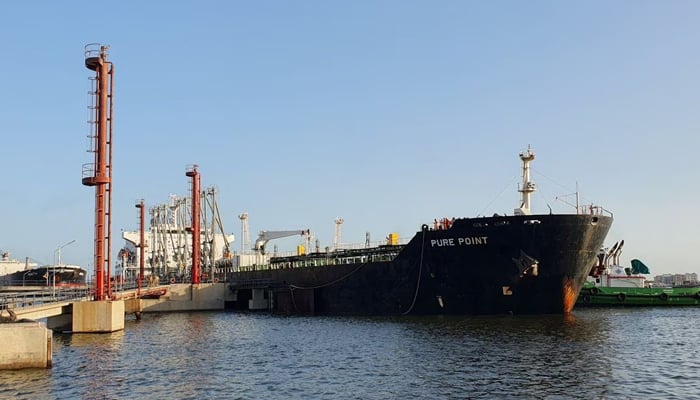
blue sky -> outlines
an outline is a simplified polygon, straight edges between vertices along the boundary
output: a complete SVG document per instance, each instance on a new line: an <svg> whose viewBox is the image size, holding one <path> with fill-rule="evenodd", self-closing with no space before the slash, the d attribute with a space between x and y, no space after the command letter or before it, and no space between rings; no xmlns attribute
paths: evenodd
<svg viewBox="0 0 700 400"><path fill-rule="evenodd" d="M89 71L83 65L84 44L98 42L110 46L109 56L115 67L113 241L115 253L123 243L119 232L137 227L136 200L143 198L148 206L164 203L170 194L187 195L186 166L198 163L203 187L216 186L226 232L240 234L239 213L249 212L252 237L258 230L312 229L324 246L332 244L335 217L344 217L343 242L363 243L367 230L375 241L394 231L407 238L432 218L510 213L518 203L519 152L531 144L537 154L532 173L539 189L533 199L535 211L573 212L572 208L555 198L580 190L582 202L599 204L614 212L616 220L607 241L626 240L623 262L639 257L656 273L699 272L695 251L700 245L698 224L700 124L700 3L695 1L324 1L70 2L29 1L4 3L0 19L0 132L3 138L0 249L10 250L13 257L51 263L58 245L77 240L62 250L62 262L93 266L94 189L81 185L81 165L93 161L87 151Z"/></svg>

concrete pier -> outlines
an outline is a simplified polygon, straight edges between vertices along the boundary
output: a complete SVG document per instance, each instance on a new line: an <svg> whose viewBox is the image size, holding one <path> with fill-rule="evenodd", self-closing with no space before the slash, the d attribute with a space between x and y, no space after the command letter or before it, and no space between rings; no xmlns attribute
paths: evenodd
<svg viewBox="0 0 700 400"><path fill-rule="evenodd" d="M77 302L73 303L72 318L72 331L75 333L106 333L113 332L124 329L125 323L124 319L125 311L125 304L123 300L115 301L95 301Z"/></svg>
<svg viewBox="0 0 700 400"><path fill-rule="evenodd" d="M142 313L185 311L199 311L224 310L225 295L226 285L222 283L202 283L200 284L173 284L169 287L168 294L158 299L140 299L140 305L130 307L130 310L140 306Z"/></svg>
<svg viewBox="0 0 700 400"><path fill-rule="evenodd" d="M2 346L0 346L0 370L32 368L51 368L52 364L52 331L46 328L43 324L36 322L19 322L17 323L6 323L0 324L0 341L2 341Z"/></svg>

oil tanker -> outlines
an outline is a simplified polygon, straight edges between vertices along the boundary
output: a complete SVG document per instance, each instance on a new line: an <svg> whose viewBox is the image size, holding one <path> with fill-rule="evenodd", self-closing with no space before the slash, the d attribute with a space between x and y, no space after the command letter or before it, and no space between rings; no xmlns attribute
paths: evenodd
<svg viewBox="0 0 700 400"><path fill-rule="evenodd" d="M0 285L5 286L45 286L68 287L82 287L86 285L87 271L81 267L76 265L71 265L62 264L58 265L46 265L25 270L17 271L13 273L0 276Z"/></svg>
<svg viewBox="0 0 700 400"><path fill-rule="evenodd" d="M612 213L599 206L577 206L574 214L532 214L530 210L530 195L537 189L531 180L529 163L535 158L534 152L529 148L519 154L522 164L521 202L512 215L495 215L488 217L441 219L423 225L407 243L399 245L396 234L389 235L385 244L373 247L306 252L301 245L297 255L267 258L265 264L234 265L226 276L233 301L228 304L230 308L246 310L265 310L295 314L350 315L521 314L565 314L572 311L581 289L612 224Z"/></svg>

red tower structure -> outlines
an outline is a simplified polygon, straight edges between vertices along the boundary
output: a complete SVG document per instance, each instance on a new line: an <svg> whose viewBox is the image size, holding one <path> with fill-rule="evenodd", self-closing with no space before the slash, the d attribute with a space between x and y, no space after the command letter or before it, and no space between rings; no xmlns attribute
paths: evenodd
<svg viewBox="0 0 700 400"><path fill-rule="evenodd" d="M139 250L139 270L138 283L137 296L140 297L141 293L142 282L144 278L145 260L145 205L143 200L141 200L135 205L139 210L139 233L140 231L138 248Z"/></svg>
<svg viewBox="0 0 700 400"><path fill-rule="evenodd" d="M198 170L197 171L198 166L194 165L186 171L186 176L191 178L191 197L192 199L191 226L186 229L192 233L192 284L199 284L201 281L201 257L200 236L201 232L200 225L200 206L201 202L200 181L200 176Z"/></svg>
<svg viewBox="0 0 700 400"><path fill-rule="evenodd" d="M113 81L114 65L106 59L108 46L93 43L85 46L85 66L96 73L95 77L91 79L91 98L92 102L89 106L91 113L91 118L88 122L91 126L89 137L90 141L90 147L88 151L94 153L94 162L82 165L82 181L83 185L95 187L95 228L94 247L95 293L94 300L99 301L111 298L110 272L111 258L111 211L112 189L112 141Z"/></svg>

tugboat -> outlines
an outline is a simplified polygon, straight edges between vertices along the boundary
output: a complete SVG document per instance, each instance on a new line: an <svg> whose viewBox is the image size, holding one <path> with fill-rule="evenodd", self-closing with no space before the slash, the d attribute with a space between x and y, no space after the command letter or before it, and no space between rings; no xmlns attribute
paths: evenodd
<svg viewBox="0 0 700 400"><path fill-rule="evenodd" d="M395 233L389 234L385 244L352 249L328 248L307 254L305 246L298 246L296 256L278 257L259 253L254 264L247 264L235 256L227 277L232 301L228 304L230 308L246 310L262 310L298 314L350 315L462 314L563 314L571 312L592 265L613 221L612 214L601 207L592 205L577 207L574 214L531 214L530 195L537 189L530 179L530 163L536 156L530 147L519 154L522 165L522 182L517 190L521 193L520 203L512 215L469 218L440 218L422 226L407 244L399 244Z"/></svg>
<svg viewBox="0 0 700 400"><path fill-rule="evenodd" d="M649 274L649 268L638 259L631 259L631 267L622 267L619 260L625 240L616 243L609 249L601 249L598 256L597 263L591 270L590 274L578 298L576 305L581 307L592 306L689 306L700 305L700 285L687 285L671 287L653 287L646 279L645 274Z"/></svg>

